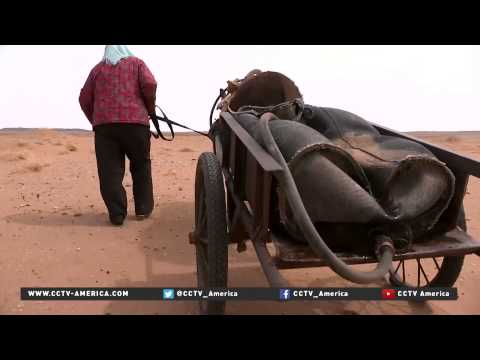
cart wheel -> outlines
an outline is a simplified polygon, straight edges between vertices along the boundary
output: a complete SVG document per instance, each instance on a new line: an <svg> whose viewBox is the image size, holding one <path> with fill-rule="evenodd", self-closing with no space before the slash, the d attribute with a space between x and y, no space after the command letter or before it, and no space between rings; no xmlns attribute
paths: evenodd
<svg viewBox="0 0 480 360"><path fill-rule="evenodd" d="M464 261L464 256L449 256L445 257L438 257L417 259L405 260L394 262L389 278L391 284L396 287L411 287L418 288L441 287L450 287L454 285L461 271ZM464 207L462 205L457 222L457 226L466 232L467 230Z"/></svg>
<svg viewBox="0 0 480 360"><path fill-rule="evenodd" d="M214 153L203 153L199 158L196 171L195 188L195 223L196 245L197 278L198 288L227 288L228 260L228 250L225 193L221 167ZM199 304L201 314L223 314L225 310L225 301L209 301L201 300Z"/></svg>

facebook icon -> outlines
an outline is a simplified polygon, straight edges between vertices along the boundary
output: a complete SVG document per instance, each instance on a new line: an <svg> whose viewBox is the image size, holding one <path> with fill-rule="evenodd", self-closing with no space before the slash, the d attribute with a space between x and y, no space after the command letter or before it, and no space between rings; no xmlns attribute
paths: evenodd
<svg viewBox="0 0 480 360"><path fill-rule="evenodd" d="M286 300L290 299L290 290L288 289L280 289L280 300Z"/></svg>

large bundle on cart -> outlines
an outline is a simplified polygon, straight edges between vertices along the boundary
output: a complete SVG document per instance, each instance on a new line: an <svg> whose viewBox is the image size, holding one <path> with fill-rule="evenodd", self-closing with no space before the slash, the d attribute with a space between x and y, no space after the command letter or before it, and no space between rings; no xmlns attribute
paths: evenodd
<svg viewBox="0 0 480 360"><path fill-rule="evenodd" d="M413 243L423 241L427 235L435 231L435 226L452 199L455 187L455 178L452 172L425 147L415 142L397 137L382 135L368 122L359 116L343 110L302 104L302 95L292 80L280 73L253 71L245 79L229 82L229 94L220 105L223 110L232 113L237 121L265 148L277 146L290 170L302 201L317 231L333 251L347 251L359 254L374 254L379 234L388 234L397 252L407 251ZM275 204L273 226L284 230L295 241L306 242L305 234L299 226L296 210L292 207L287 188L278 182L274 194ZM260 118L268 118L268 127L276 145L269 144ZM228 143L228 139L223 137L222 142Z"/></svg>

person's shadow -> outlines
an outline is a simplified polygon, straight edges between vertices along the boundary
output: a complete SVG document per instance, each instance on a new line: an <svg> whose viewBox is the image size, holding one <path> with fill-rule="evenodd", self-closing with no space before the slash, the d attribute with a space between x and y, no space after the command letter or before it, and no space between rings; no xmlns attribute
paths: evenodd
<svg viewBox="0 0 480 360"><path fill-rule="evenodd" d="M138 246L144 255L145 281L135 281L127 278L117 281L114 286L125 288L133 287L150 288L164 288L197 287L195 247L188 242L188 233L193 230L194 206L191 202L168 202L160 205L156 210L151 225L143 229L139 238ZM183 315L198 314L198 303L194 301L175 301L160 300L140 301L116 300L109 303L104 310L105 314L178 314ZM261 270L259 263L252 264L257 259L251 250L236 256L238 260L229 265L229 287L264 287L269 286ZM279 302L237 301L227 303L227 314L258 314L305 313L305 305L298 303L283 304ZM231 256L235 256L235 246L230 246L229 251Z"/></svg>

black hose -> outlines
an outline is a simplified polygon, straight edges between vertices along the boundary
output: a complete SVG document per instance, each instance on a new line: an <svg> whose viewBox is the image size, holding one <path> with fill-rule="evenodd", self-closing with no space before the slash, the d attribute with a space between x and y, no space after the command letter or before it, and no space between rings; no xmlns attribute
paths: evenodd
<svg viewBox="0 0 480 360"><path fill-rule="evenodd" d="M354 271L331 250L318 233L307 212L297 188L295 182L288 166L273 137L269 127L269 117L262 116L258 124L264 145L269 153L279 162L284 171L276 173L275 176L284 189L287 198L296 222L307 241L317 255L325 260L334 272L346 279L352 282L362 284L371 283L383 279L392 267L392 260L395 251L391 239L387 236L380 234L376 237L377 243L375 251L379 262L376 268L369 272Z"/></svg>
<svg viewBox="0 0 480 360"><path fill-rule="evenodd" d="M220 93L216 99L211 109L209 120L210 129L212 127L213 121L213 114L215 110L215 108L219 100L225 96L225 89L220 89Z"/></svg>

